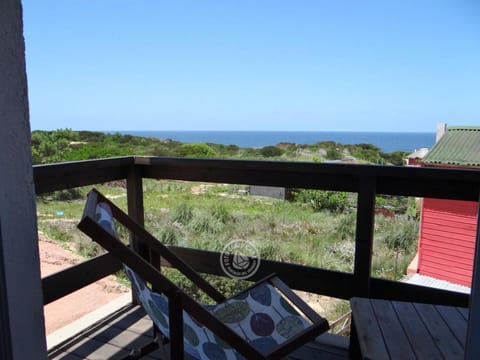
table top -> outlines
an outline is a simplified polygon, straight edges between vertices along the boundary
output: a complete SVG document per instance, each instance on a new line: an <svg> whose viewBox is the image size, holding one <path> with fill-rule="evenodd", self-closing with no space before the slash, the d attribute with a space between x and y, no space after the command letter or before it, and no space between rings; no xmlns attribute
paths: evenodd
<svg viewBox="0 0 480 360"><path fill-rule="evenodd" d="M466 308L406 302L361 298L352 298L350 302L352 310L352 315L362 358L368 359L463 359L465 346L469 310Z"/></svg>

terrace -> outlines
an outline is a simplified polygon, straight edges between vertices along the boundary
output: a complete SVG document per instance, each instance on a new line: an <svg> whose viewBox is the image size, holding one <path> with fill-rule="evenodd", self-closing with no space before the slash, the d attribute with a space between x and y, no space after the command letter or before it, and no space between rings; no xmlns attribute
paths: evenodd
<svg viewBox="0 0 480 360"><path fill-rule="evenodd" d="M465 353L473 359L479 346L475 341L480 335L479 321L475 321L480 305L475 295L479 279L474 276L471 295L457 293L371 277L376 194L479 201L480 171L464 170L305 163L183 159L173 158L127 157L108 159L34 166L35 189L37 194L82 186L90 186L116 180L126 180L128 212L139 223L144 223L143 190L143 178L219 183L272 186L352 192L358 194L353 273L341 272L289 263L263 260L260 269L251 280L257 280L275 271L292 289L348 300L354 297L362 297L454 306L470 308L469 328L465 344ZM151 325L140 308L133 303L127 305L65 342L50 350L49 357L56 359L75 359L79 358L98 359L117 358L128 354L128 349L148 341ZM92 259L42 279L44 305L48 304L119 270L121 265L109 253ZM304 359L334 359L349 358L348 340L334 335L321 336L315 341L295 352L291 358ZM200 273L225 276L218 261L220 253L190 248L170 247L174 252ZM133 244L140 253L145 250ZM151 358L158 358L154 352Z"/></svg>

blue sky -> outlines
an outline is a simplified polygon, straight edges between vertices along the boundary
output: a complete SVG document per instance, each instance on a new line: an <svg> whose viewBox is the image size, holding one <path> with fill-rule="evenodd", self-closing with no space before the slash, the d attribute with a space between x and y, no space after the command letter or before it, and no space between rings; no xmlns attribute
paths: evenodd
<svg viewBox="0 0 480 360"><path fill-rule="evenodd" d="M480 0L401 0L397 1L277 0L158 1L84 0L23 0L31 124L32 130L66 128L92 130L223 130L388 131L434 132L438 121L453 125L480 125Z"/></svg>

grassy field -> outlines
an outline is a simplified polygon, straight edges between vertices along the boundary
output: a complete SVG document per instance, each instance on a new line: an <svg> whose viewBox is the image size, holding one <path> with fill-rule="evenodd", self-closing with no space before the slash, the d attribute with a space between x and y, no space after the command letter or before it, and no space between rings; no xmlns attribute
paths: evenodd
<svg viewBox="0 0 480 360"><path fill-rule="evenodd" d="M320 201L317 193L308 193L297 197L297 201L285 201L262 197L250 196L245 186L149 180L145 179L144 186L145 226L164 244L220 251L232 239L249 240L259 251L262 258L320 267L328 269L352 272L353 266L356 210L354 206L355 198L350 194L341 195L342 207L333 208ZM418 228L418 220L406 215L415 205L414 199L377 198L379 205L394 209L397 214L391 217L376 215L372 276L390 279L400 279L415 253ZM40 231L85 257L91 257L102 252L99 247L75 228L83 210L85 196L90 188L80 188L75 190L52 193L38 198L37 207ZM120 182L96 187L122 208L126 210L126 191ZM235 281L218 277L208 276L209 280L229 296L247 285L244 281ZM171 278L201 300L206 298L199 291L172 269L166 272ZM329 302L326 317L333 320L348 308L345 302Z"/></svg>

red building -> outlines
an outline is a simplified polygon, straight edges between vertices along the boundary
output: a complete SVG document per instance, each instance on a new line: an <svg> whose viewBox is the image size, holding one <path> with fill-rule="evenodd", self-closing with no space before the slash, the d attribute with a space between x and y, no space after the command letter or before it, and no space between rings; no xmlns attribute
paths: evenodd
<svg viewBox="0 0 480 360"><path fill-rule="evenodd" d="M406 161L406 165L411 166L422 166L423 164L422 160L426 155L428 152L428 148L421 148L417 150L416 150L412 153L408 155Z"/></svg>
<svg viewBox="0 0 480 360"><path fill-rule="evenodd" d="M418 255L418 265L417 272L423 275L461 285L471 287L472 274L477 222L478 202L457 201L425 198L422 205ZM449 127L443 136L423 159L423 166L434 167L469 168L480 169L480 127Z"/></svg>

